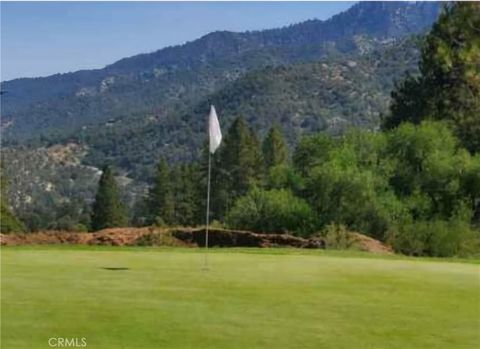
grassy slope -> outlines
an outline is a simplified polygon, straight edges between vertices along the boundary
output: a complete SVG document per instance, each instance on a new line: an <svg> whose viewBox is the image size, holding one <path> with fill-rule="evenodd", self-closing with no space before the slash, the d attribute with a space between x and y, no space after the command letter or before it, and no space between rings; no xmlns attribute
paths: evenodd
<svg viewBox="0 0 480 349"><path fill-rule="evenodd" d="M362 258L361 254L297 252L277 253L248 253L244 250L217 250L209 255L210 271L201 270L204 255L194 250L170 249L139 249L26 247L22 248L4 248L2 252L2 348L47 348L48 337L87 337L88 348L398 348L474 348L480 341L480 303L479 266L474 264L385 258ZM107 271L101 267L129 267L127 271Z"/></svg>

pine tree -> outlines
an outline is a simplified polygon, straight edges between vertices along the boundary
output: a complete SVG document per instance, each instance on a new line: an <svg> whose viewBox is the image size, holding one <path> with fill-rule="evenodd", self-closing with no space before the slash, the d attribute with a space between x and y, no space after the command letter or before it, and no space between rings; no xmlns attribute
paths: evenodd
<svg viewBox="0 0 480 349"><path fill-rule="evenodd" d="M3 171L0 169L0 205L0 233L8 233L25 231L25 227L21 221L16 217L10 208L8 204L7 199L8 194L7 192L8 186L6 177L3 175Z"/></svg>
<svg viewBox="0 0 480 349"><path fill-rule="evenodd" d="M392 104L390 110L390 115L385 121L385 128L392 128L404 121L418 123L427 118L451 121L463 145L473 152L480 150L480 7L480 2L458 2L452 4L448 4L428 35L423 46L420 67L421 76L417 77L407 77L392 94Z"/></svg>
<svg viewBox="0 0 480 349"><path fill-rule="evenodd" d="M227 132L222 146L219 150L219 154L214 156L212 168L212 210L216 219L223 219L225 214L232 205L235 199L247 192L249 188L257 183L261 180L263 175L262 166L262 155L260 149L260 144L255 134L247 125L243 117L239 117L233 123Z"/></svg>
<svg viewBox="0 0 480 349"><path fill-rule="evenodd" d="M98 189L92 209L91 226L92 230L95 231L106 228L124 226L128 224L128 218L126 213L126 209L122 202L121 202L119 193L112 169L110 166L104 167L102 175L100 179Z"/></svg>
<svg viewBox="0 0 480 349"><path fill-rule="evenodd" d="M175 224L191 226L195 225L198 215L197 211L199 207L197 189L195 182L195 175L196 169L194 165L183 164L176 166L172 169L171 177L173 185L174 199L175 208L174 211L174 220Z"/></svg>
<svg viewBox="0 0 480 349"><path fill-rule="evenodd" d="M247 192L251 184L262 177L261 167L262 161L259 141L255 134L247 125L243 117L239 117L232 124L225 139L225 143L221 157L221 165L229 174L231 179L232 189L237 193L241 195Z"/></svg>
<svg viewBox="0 0 480 349"><path fill-rule="evenodd" d="M153 187L150 189L147 200L147 204L149 213L148 224L174 224L174 200L173 191L170 173L170 170L165 160L161 160L157 166Z"/></svg>
<svg viewBox="0 0 480 349"><path fill-rule="evenodd" d="M263 156L266 168L269 169L275 166L285 164L288 160L288 149L282 133L278 128L279 127L273 126L269 131L265 138L262 146Z"/></svg>

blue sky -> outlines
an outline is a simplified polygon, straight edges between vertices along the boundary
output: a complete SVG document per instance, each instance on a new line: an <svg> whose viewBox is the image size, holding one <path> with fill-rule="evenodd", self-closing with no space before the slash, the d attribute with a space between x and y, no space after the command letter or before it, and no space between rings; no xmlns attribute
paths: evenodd
<svg viewBox="0 0 480 349"><path fill-rule="evenodd" d="M352 6L354 2L1 2L1 81L22 77L34 77L85 69L100 68L119 59L141 53L154 51L166 46L184 43L216 30L246 31L279 27L315 18L326 19Z"/></svg>

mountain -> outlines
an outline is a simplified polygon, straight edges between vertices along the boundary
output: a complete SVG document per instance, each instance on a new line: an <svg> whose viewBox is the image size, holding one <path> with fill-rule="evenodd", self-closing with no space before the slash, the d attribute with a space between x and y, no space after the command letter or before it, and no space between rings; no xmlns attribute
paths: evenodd
<svg viewBox="0 0 480 349"><path fill-rule="evenodd" d="M248 71L265 67L315 61L327 57L349 54L362 54L393 40L423 31L436 19L440 7L438 3L426 2L417 3L395 2L362 2L326 21L312 20L278 29L240 33L226 32L215 32L183 45L165 48L152 53L139 55L121 60L102 69L81 71L42 78L18 79L2 83L2 91L7 91L2 96L2 126L4 140L24 140L54 133L71 132L81 127L93 126L108 120L126 117L136 114L138 118L157 113L169 114L178 109L178 104L194 103L240 77Z"/></svg>
<svg viewBox="0 0 480 349"><path fill-rule="evenodd" d="M266 68L249 72L215 92L206 96L197 103L186 104L173 113L152 115L142 118L134 116L107 122L101 127L83 130L73 136L64 137L63 141L90 144L90 150L84 159L85 163L97 167L107 162L114 162L130 172L131 176L141 179L148 178L152 166L161 155L173 162L195 160L200 154L200 150L205 138L205 113L211 103L217 106L223 129L227 128L235 117L242 115L261 137L274 124L280 125L284 131L290 144L294 145L299 136L312 132L325 131L337 133L351 126L356 126L374 129L378 127L381 114L386 112L394 83L407 71L414 74L418 71L417 63L419 55L418 40L409 38L374 51L366 55L340 57L313 62Z"/></svg>
<svg viewBox="0 0 480 349"><path fill-rule="evenodd" d="M378 126L381 114L387 110L393 85L406 71L417 72L419 38L437 18L440 8L439 3L362 2L326 21L311 20L284 28L243 33L215 32L189 43L123 59L102 69L81 71L40 78L28 78L2 82L2 160L11 183L9 196L20 216L30 221L57 222L86 222L88 203L92 200L99 167L112 162L119 170L119 181L130 203L143 194L155 164L161 156L173 162L191 161L198 158L205 136L205 124L210 102L214 103L220 116L222 128L226 129L236 116L243 115L261 137L272 124L279 124L286 134L289 143L292 147L301 135L316 131L340 132L351 125L374 129Z"/></svg>
<svg viewBox="0 0 480 349"><path fill-rule="evenodd" d="M227 126L236 116L243 115L249 124L262 135L274 124L283 125L284 130L292 146L301 134L305 133L325 131L337 133L349 127L377 128L382 114L387 111L390 98L389 93L394 88L394 81L406 73L413 74L418 73L419 37L409 37L381 47L366 55L349 55L325 59L315 62L292 64L287 66L269 67L248 73L206 98L182 117L193 127L202 127L202 123L195 125L196 121L201 120L204 110L212 103L219 106L218 110L224 116L222 120Z"/></svg>

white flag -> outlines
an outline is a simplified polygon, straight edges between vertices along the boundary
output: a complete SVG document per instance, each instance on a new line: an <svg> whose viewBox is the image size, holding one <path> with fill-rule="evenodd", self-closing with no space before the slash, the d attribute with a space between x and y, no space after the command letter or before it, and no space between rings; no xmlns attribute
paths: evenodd
<svg viewBox="0 0 480 349"><path fill-rule="evenodd" d="M219 146L221 142L222 138L222 136L220 128L219 123L215 109L213 105L211 105L210 113L209 118L209 147L210 153L214 153Z"/></svg>

